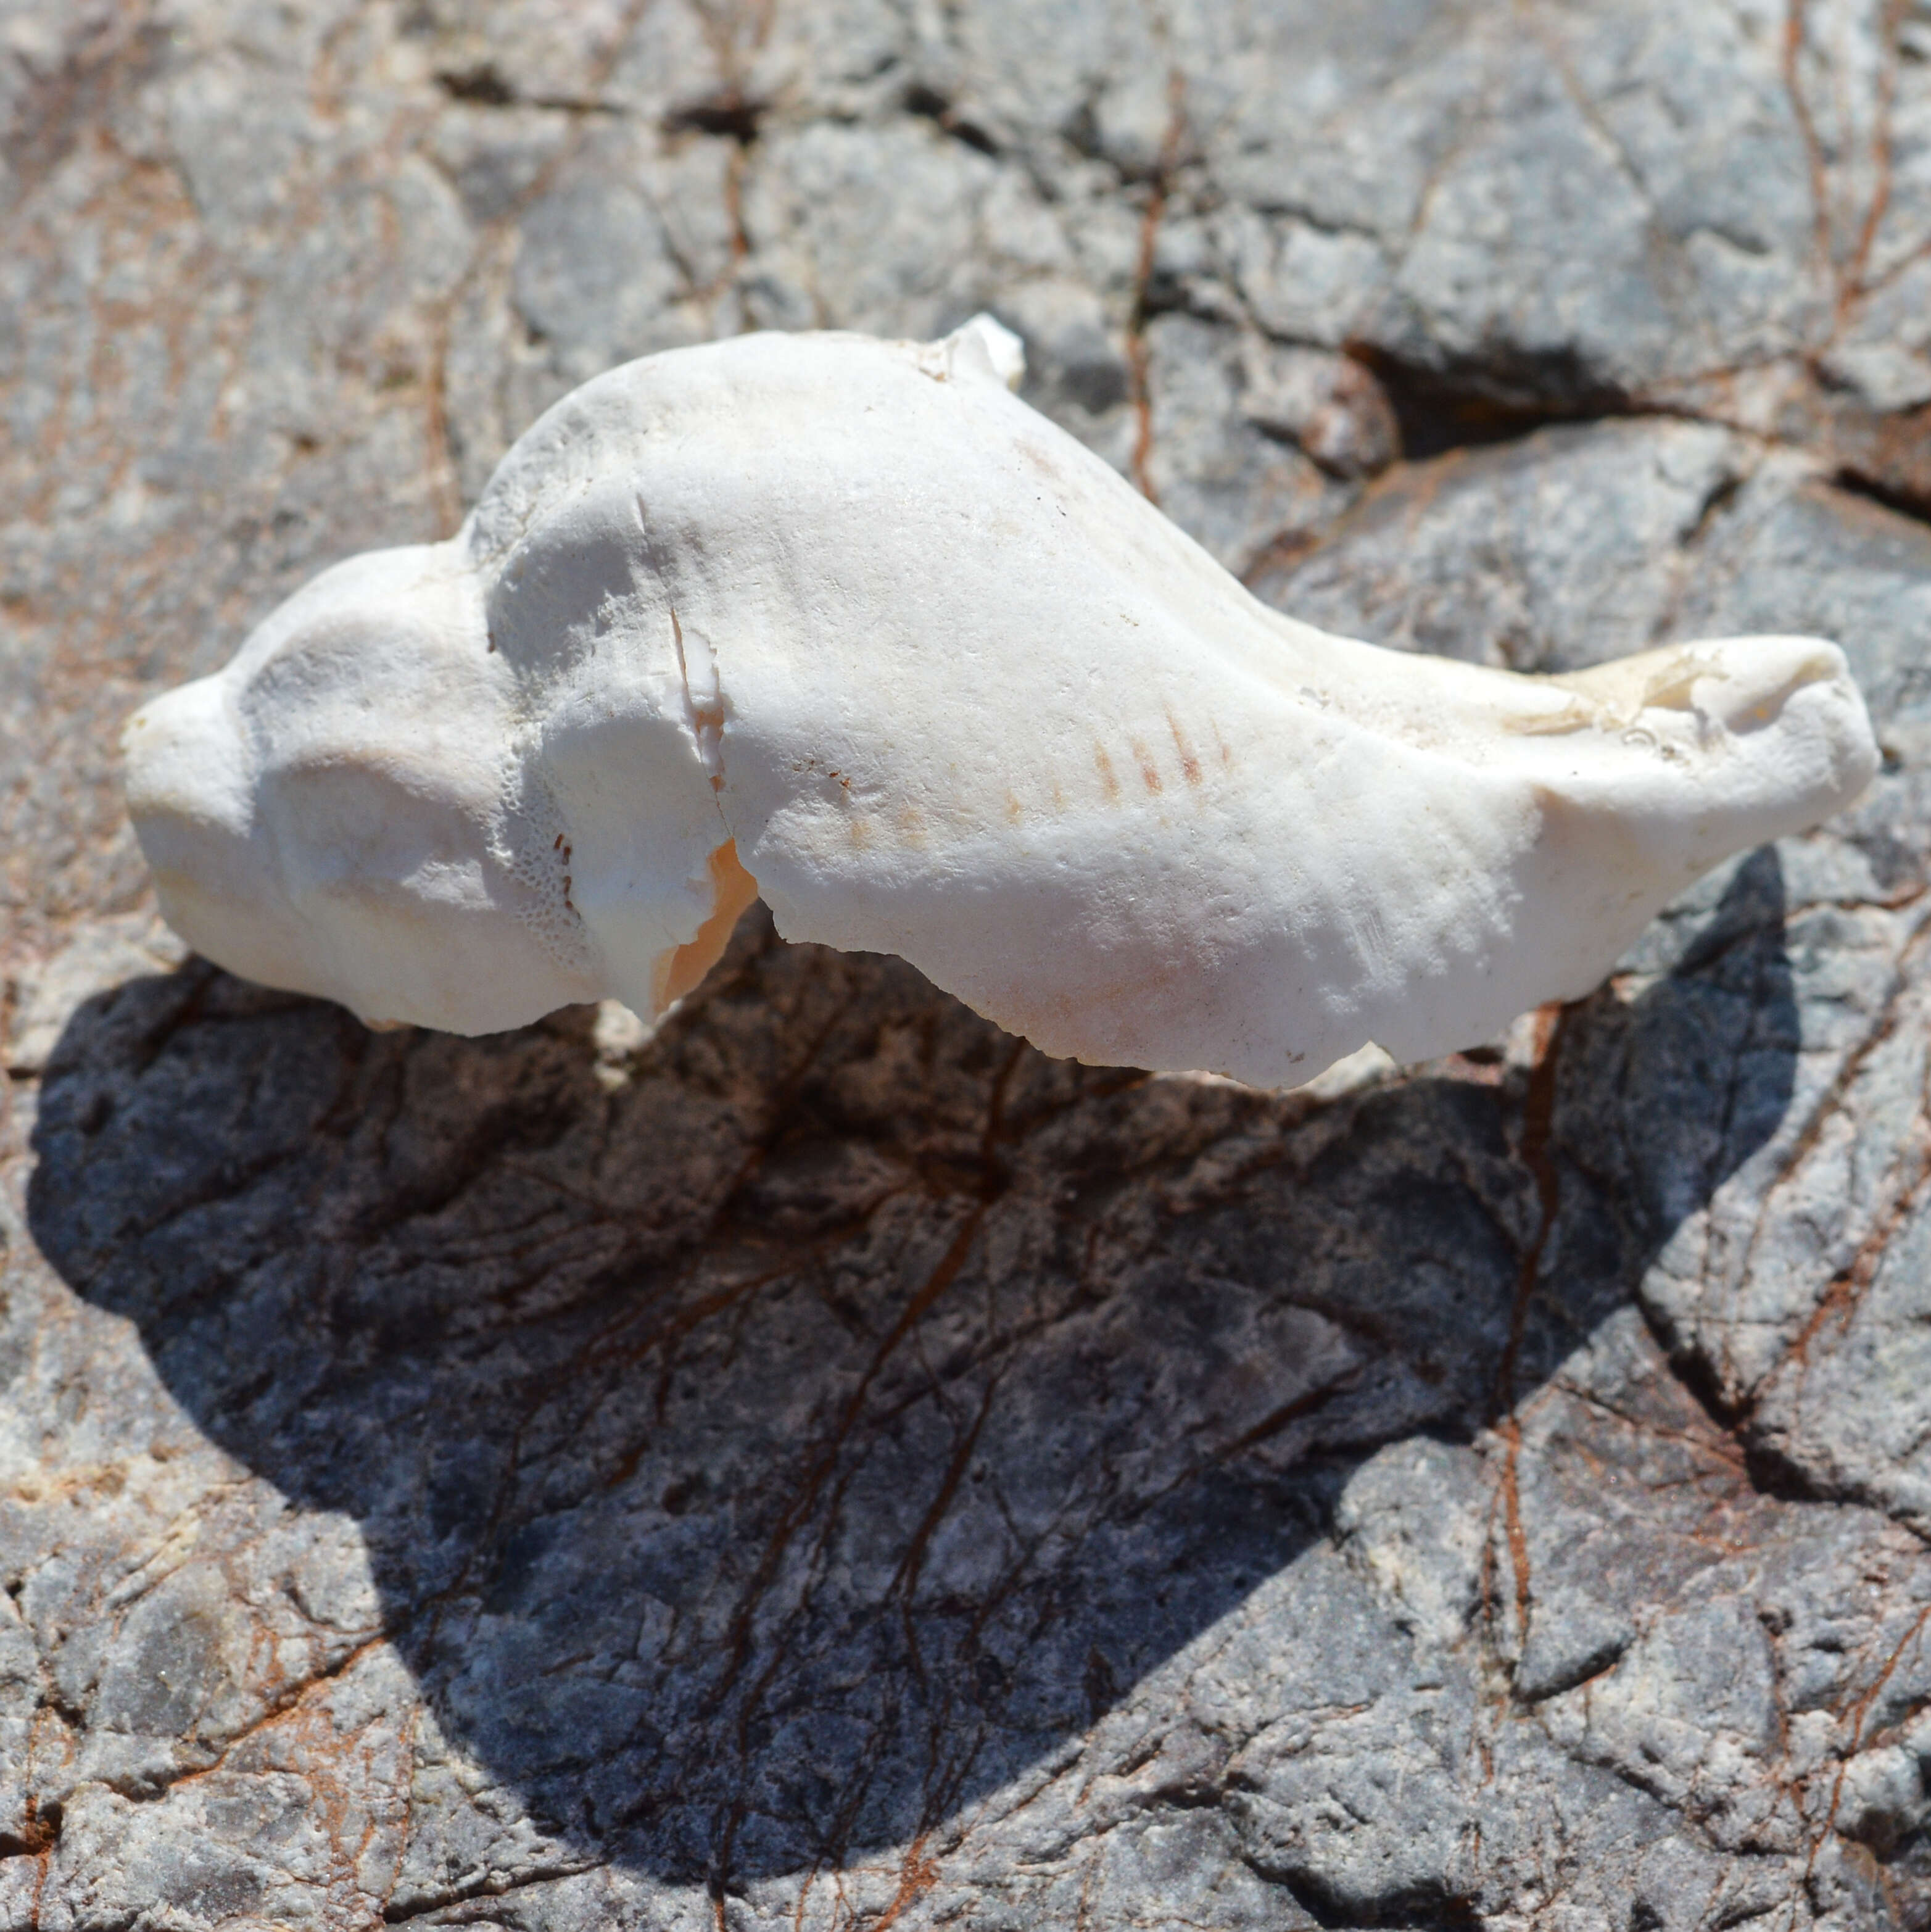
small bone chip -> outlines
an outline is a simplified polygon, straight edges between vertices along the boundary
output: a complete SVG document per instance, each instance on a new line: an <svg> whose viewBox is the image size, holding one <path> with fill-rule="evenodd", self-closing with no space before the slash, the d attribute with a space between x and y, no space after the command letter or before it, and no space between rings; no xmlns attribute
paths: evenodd
<svg viewBox="0 0 1931 1932"><path fill-rule="evenodd" d="M1858 796L1876 769L1873 733L1839 649L1809 637L1687 643L1558 677L1524 676L1334 638L1264 607L1096 456L1018 400L1019 344L985 316L930 345L836 334L760 334L648 357L597 377L558 403L510 450L460 532L446 542L365 554L328 568L265 619L223 671L150 701L126 728L127 801L167 919L190 944L241 975L340 1000L367 1020L478 1034L518 1026L562 1004L613 998L651 1020L699 982L757 895L787 939L898 954L982 1014L1057 1056L1291 1085L1371 1042L1406 1061L1490 1039L1525 1008L1587 992L1666 901L1726 855L1813 825Z"/></svg>

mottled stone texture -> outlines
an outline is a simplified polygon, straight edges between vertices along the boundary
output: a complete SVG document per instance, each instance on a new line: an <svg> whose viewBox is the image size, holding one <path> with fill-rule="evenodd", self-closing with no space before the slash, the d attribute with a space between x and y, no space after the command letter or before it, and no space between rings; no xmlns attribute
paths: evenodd
<svg viewBox="0 0 1931 1932"><path fill-rule="evenodd" d="M1456 1928L1840 1932L1931 1927L1931 7L1906 0L12 0L0 9L0 952L7 1082L0 1096L0 1927L169 1931L402 1922L541 1928ZM1813 628L1843 639L1880 719L1885 771L1856 811L1705 881L1591 999L1444 1063L1280 1096L1045 1061L885 961L780 946L754 915L714 979L654 1041L610 1009L482 1042L387 1034L187 962L154 922L114 783L117 723L142 694L217 664L280 592L352 548L447 532L511 437L562 390L621 358L757 325L934 334L988 306L1026 338L1031 398L1123 468L1267 598L1358 635L1519 667L1572 666L1681 635Z"/></svg>

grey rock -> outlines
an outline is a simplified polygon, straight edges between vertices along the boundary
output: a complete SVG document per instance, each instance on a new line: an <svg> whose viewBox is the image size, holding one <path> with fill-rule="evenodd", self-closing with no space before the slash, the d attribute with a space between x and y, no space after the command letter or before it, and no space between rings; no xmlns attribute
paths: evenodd
<svg viewBox="0 0 1931 1932"><path fill-rule="evenodd" d="M421 0L392 6L19 0L0 16L0 1926L52 1929L474 1924L524 1928L1155 1925L1896 1928L1931 1925L1931 1376L1927 1376L1931 572L1930 399L1931 20L1921 8L1186 4ZM1723 870L1669 909L1593 997L1427 1068L1363 1063L1298 1096L1047 1062L886 961L781 946L754 914L713 980L655 1036L610 1007L482 1042L385 1034L185 959L157 922L118 806L113 734L142 694L217 663L275 596L349 550L443 532L534 412L611 359L756 326L935 332L985 306L1026 339L1029 394L1284 609L1393 646L1553 670L1696 634L1816 628L1843 639L1873 701L1886 767L1854 812Z"/></svg>
<svg viewBox="0 0 1931 1932"><path fill-rule="evenodd" d="M1330 523L1357 494L1360 474L1391 460L1392 421L1372 377L1342 358L1277 349L1262 339L1177 314L1156 316L1144 333L1147 408L1143 446L1130 466L1144 488L1231 571L1248 575L1269 555L1300 544Z"/></svg>

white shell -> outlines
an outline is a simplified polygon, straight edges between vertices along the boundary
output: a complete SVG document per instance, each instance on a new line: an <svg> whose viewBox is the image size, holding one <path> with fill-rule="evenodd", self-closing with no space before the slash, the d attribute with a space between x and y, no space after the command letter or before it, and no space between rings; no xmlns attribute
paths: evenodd
<svg viewBox="0 0 1931 1932"><path fill-rule="evenodd" d="M984 317L930 346L837 334L754 335L646 358L598 377L559 403L510 451L463 530L448 543L365 554L326 571L265 620L223 672L151 702L127 727L128 802L169 921L195 947L244 975L340 1000L367 1019L484 1033L607 994L653 1016L703 975L754 892L788 938L899 954L982 1013L1056 1055L1293 1084L1370 1040L1407 1060L1487 1039L1527 1006L1588 992L1663 902L1727 854L1812 825L1856 796L1876 764L1866 712L1836 646L1810 638L1733 639L1651 652L1573 676L1529 678L1336 639L1265 608L1095 455L1015 398L1018 343Z"/></svg>

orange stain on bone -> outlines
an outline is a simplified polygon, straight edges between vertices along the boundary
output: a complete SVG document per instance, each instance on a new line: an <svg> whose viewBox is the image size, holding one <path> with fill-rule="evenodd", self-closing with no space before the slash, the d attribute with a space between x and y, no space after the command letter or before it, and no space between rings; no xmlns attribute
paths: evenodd
<svg viewBox="0 0 1931 1932"><path fill-rule="evenodd" d="M1120 795L1120 788L1110 759L1103 746L1095 743L1095 760L1104 790L1108 800L1117 800Z"/></svg>
<svg viewBox="0 0 1931 1932"><path fill-rule="evenodd" d="M1201 768L1198 757L1171 709L1168 709L1165 715L1180 756L1183 777L1189 785L1198 785L1201 781Z"/></svg>
<svg viewBox="0 0 1931 1932"><path fill-rule="evenodd" d="M696 987L722 954L739 916L757 896L757 884L739 860L733 840L727 842L709 854L708 866L714 894L713 909L691 940L675 950L664 970L658 1000L659 1012Z"/></svg>
<svg viewBox="0 0 1931 1932"><path fill-rule="evenodd" d="M1148 748L1135 738L1131 741L1142 779L1149 792L1158 794L1162 789L1162 784L1157 767Z"/></svg>

